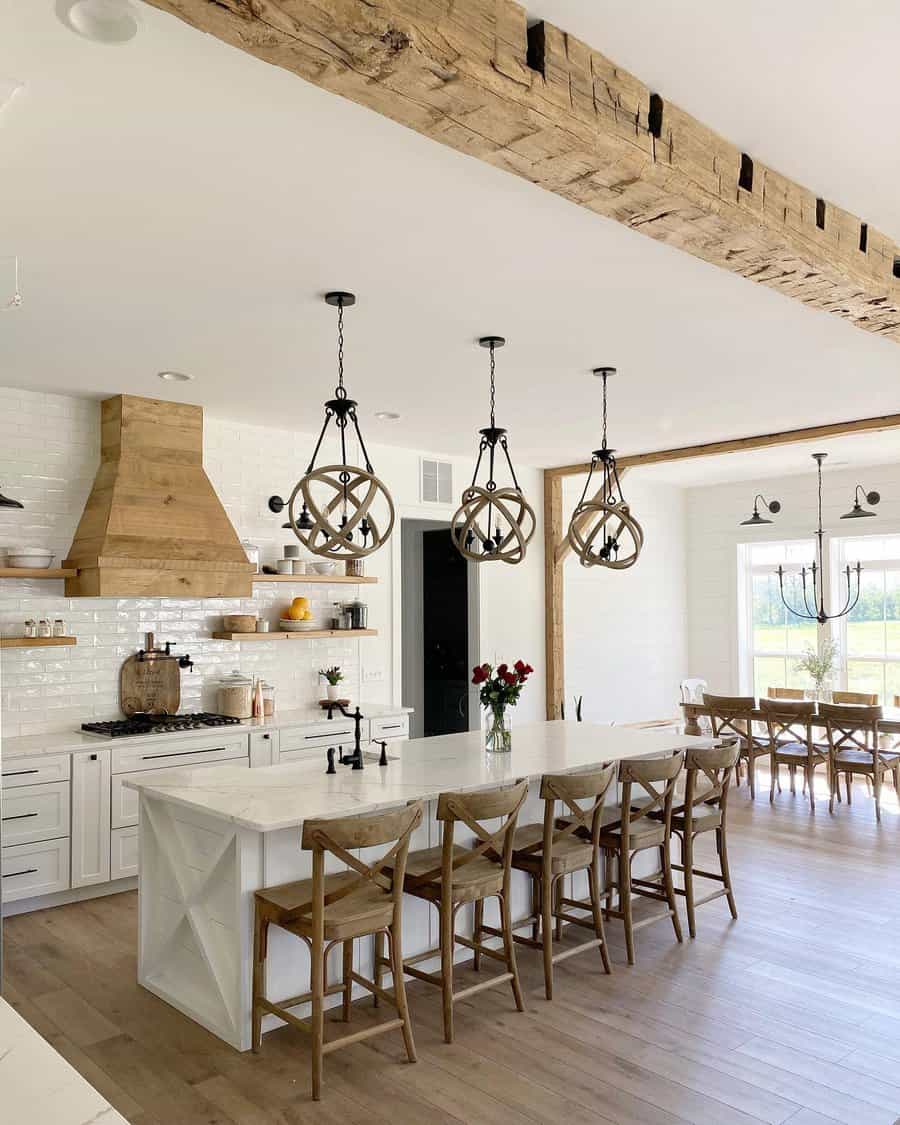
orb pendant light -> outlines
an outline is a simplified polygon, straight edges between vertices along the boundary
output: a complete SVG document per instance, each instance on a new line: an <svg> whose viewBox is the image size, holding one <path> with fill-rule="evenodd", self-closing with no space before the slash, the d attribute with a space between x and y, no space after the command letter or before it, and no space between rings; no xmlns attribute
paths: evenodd
<svg viewBox="0 0 900 1125"><path fill-rule="evenodd" d="M325 403L325 420L305 474L295 486L288 502L289 524L300 541L314 554L331 559L355 559L371 555L387 541L393 529L395 515L393 501L385 485L375 476L359 426L356 401L349 398L344 386L343 323L344 309L355 304L356 297L350 292L330 292L325 295L326 303L338 309L338 382L334 398ZM340 445L340 462L316 467L316 461L331 423L336 427ZM348 464L347 429L352 424L365 467ZM299 517L294 513L299 500L303 504Z"/></svg>
<svg viewBox="0 0 900 1125"><path fill-rule="evenodd" d="M620 570L633 566L640 554L644 540L643 530L632 514L623 496L613 449L607 445L607 380L617 372L612 366L594 369L593 374L602 378L603 428L601 449L593 451L591 466L580 501L571 518L567 534L568 542L584 567L599 566ZM592 481L600 486L595 495L589 498Z"/></svg>
<svg viewBox="0 0 900 1125"><path fill-rule="evenodd" d="M516 565L524 559L527 546L535 531L536 521L533 510L526 500L518 483L508 450L507 431L495 424L495 350L505 344L505 339L497 335L479 338L479 345L490 350L490 425L480 430L481 438L471 484L463 492L460 505L451 521L452 538L463 557L474 562L499 561ZM502 451L512 482L511 486L500 488L494 480L498 447ZM482 487L477 481L485 453L487 453L487 479Z"/></svg>

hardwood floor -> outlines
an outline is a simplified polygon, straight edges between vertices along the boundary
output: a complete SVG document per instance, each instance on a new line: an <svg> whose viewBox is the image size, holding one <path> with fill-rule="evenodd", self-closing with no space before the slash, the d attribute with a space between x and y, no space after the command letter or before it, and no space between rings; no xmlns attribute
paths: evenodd
<svg viewBox="0 0 900 1125"><path fill-rule="evenodd" d="M637 934L637 965L627 968L620 924L608 923L615 973L603 976L599 955L586 954L556 965L554 1002L544 1001L540 955L518 950L528 1012L516 1013L507 987L482 993L456 1007L457 1043L442 1043L439 991L419 985L409 985L420 1062L407 1065L399 1032L353 1046L326 1058L323 1102L310 1102L308 1044L287 1027L266 1037L261 1056L240 1055L135 985L137 898L133 892L6 920L6 997L134 1125L362 1125L466 1122L475 1125L587 1125L598 1121L641 1125L755 1123L890 1125L900 1119L900 816L894 792L887 795L880 828L863 786L830 817L825 797L811 816L804 798L783 792L770 807L762 769L757 801L751 806L745 786L731 797L730 852L740 919L732 924L723 899L698 910L698 939L678 947L667 923ZM354 1022L384 1018L363 1001L354 1007Z"/></svg>

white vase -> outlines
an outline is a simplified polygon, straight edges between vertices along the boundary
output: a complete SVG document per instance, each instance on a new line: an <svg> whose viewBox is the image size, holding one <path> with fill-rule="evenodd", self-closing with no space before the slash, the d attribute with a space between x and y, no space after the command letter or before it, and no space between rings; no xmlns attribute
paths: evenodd
<svg viewBox="0 0 900 1125"><path fill-rule="evenodd" d="M340 684L335 684L327 683L327 699L334 702L340 698Z"/></svg>

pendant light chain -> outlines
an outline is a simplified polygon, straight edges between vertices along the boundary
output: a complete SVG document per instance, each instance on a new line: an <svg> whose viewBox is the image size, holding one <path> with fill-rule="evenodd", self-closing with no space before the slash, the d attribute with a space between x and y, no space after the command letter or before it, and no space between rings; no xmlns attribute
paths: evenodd
<svg viewBox="0 0 900 1125"><path fill-rule="evenodd" d="M339 299L337 304L338 310L338 384L336 388L336 397L341 398L346 398L346 391L344 385L344 345L343 322L343 300Z"/></svg>
<svg viewBox="0 0 900 1125"><path fill-rule="evenodd" d="M602 448L607 449L607 383L608 375L604 372L602 376Z"/></svg>
<svg viewBox="0 0 900 1125"><path fill-rule="evenodd" d="M490 348L490 422L491 428L495 428L495 344L491 341Z"/></svg>

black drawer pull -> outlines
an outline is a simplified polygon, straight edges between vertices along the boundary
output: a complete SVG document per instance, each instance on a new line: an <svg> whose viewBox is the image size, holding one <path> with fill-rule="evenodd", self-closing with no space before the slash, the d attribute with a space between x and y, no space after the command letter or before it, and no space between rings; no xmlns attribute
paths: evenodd
<svg viewBox="0 0 900 1125"><path fill-rule="evenodd" d="M39 812L28 812L30 813L7 816L0 818L4 822L25 819L38 816Z"/></svg>
<svg viewBox="0 0 900 1125"><path fill-rule="evenodd" d="M141 759L145 761L202 754L207 754L225 751L228 747L218 747L216 748L208 748L200 750L173 752L165 754L144 755Z"/></svg>
<svg viewBox="0 0 900 1125"><path fill-rule="evenodd" d="M310 740L314 739L321 740L327 740L344 735L351 735L355 732L351 730L313 734L305 736L305 740Z"/></svg>
<svg viewBox="0 0 900 1125"><path fill-rule="evenodd" d="M38 869L33 868L17 872L3 873L2 878L7 878L20 876L38 872Z"/></svg>
<svg viewBox="0 0 900 1125"><path fill-rule="evenodd" d="M29 775L35 774L40 772L40 770L36 768L23 770L3 772L2 777L9 777Z"/></svg>
<svg viewBox="0 0 900 1125"><path fill-rule="evenodd" d="M392 725L386 725L382 726L381 730L387 730L402 729L403 724L394 724Z"/></svg>

